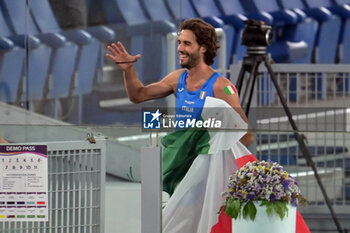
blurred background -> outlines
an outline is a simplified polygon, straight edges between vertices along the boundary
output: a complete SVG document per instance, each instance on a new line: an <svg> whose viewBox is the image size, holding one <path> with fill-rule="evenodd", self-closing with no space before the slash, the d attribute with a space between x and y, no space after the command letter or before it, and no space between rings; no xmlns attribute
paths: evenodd
<svg viewBox="0 0 350 233"><path fill-rule="evenodd" d="M141 129L142 107L175 107L174 96L133 105L127 97L123 82L122 72L114 63L106 59L106 46L113 42L121 41L131 55L142 54L142 58L135 64L136 72L143 83L148 84L159 80L168 73L178 68L177 53L177 28L184 19L198 17L213 25L217 31L221 48L213 66L235 85L247 48L241 44L241 36L247 19L261 20L272 26L274 35L273 42L267 49L267 55L273 59L273 69L300 131L308 140L308 146L337 216L343 228L350 228L350 129L350 1L346 0L75 0L0 0L0 134L11 143L47 143L52 157L49 163L49 182L51 203L49 223L0 223L0 232L113 232L134 233L141 232L140 150L166 134L161 132L156 138ZM293 134L273 85L265 68L261 66L258 73L249 119L255 135L255 142L249 149L260 159L277 161L296 177L304 194L309 201L309 207L299 209L312 232L338 232L311 170L307 165Z"/></svg>

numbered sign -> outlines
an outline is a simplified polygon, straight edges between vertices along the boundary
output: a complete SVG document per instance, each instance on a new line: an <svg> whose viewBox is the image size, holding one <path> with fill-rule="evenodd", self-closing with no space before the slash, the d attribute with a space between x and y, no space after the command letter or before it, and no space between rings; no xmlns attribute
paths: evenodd
<svg viewBox="0 0 350 233"><path fill-rule="evenodd" d="M0 221L48 221L48 168L47 145L0 145Z"/></svg>

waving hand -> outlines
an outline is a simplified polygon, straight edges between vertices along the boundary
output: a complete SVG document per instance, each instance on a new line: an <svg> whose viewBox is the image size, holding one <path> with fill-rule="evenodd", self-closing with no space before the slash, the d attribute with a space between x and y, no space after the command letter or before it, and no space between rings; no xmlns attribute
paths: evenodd
<svg viewBox="0 0 350 233"><path fill-rule="evenodd" d="M126 70L134 64L141 56L142 55L138 54L135 56L130 55L126 50L121 42L118 41L116 46L115 42L110 45L112 46L107 46L107 48L112 54L107 53L106 56L112 60L115 61L116 65L117 63L121 69L125 71Z"/></svg>

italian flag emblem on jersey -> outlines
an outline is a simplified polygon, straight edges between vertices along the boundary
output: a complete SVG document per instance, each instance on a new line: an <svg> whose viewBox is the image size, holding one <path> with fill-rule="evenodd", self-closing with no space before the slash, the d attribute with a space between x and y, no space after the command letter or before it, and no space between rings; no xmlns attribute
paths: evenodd
<svg viewBox="0 0 350 233"><path fill-rule="evenodd" d="M234 86L233 85L229 85L225 87L224 90L227 95L231 95L237 93L237 92Z"/></svg>
<svg viewBox="0 0 350 233"><path fill-rule="evenodd" d="M201 91L200 95L200 99L204 99L206 95L206 91Z"/></svg>

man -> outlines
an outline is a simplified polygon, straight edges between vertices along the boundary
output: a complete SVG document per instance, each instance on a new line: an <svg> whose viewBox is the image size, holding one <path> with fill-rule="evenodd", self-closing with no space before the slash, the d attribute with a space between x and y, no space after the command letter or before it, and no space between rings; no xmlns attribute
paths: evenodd
<svg viewBox="0 0 350 233"><path fill-rule="evenodd" d="M177 98L177 114L186 104L187 98L192 98L199 102L196 107L202 108L204 100L202 93L205 88L205 96L212 96L224 100L239 113L242 118L247 122L247 119L241 108L238 95L234 87L230 81L223 77L210 67L213 63L217 49L217 37L214 28L210 25L199 19L190 19L184 21L179 28L178 33L178 47L179 63L184 68L172 72L158 82L145 86L138 79L134 68L134 64L142 55L131 56L120 42L107 47L112 54L107 54L108 57L117 63L124 72L124 83L129 97L132 102L138 103L152 99L165 97L171 94L175 94ZM227 233L232 232L231 227L231 218L226 215L222 212L219 217L219 221L211 230L212 233ZM299 213L298 212L297 223L297 233L309 233L308 229ZM249 129L248 132L241 138L241 142L249 147L253 141L253 135ZM253 161L257 159L252 155L241 161L244 162ZM178 231L175 228L174 232L183 232L185 225L178 224L181 229ZM164 159L168 159L163 157L163 185L164 183ZM171 192L176 187L177 183L174 183ZM188 225L193 225L190 218ZM174 171L182 168L179 165ZM171 174L165 178L170 178ZM198 118L198 114L194 117ZM176 216L181 218L183 216Z"/></svg>
<svg viewBox="0 0 350 233"><path fill-rule="evenodd" d="M165 97L171 94L175 93L177 98L177 110L186 104L183 99L180 103L178 99L187 93L192 94L196 93L195 99L201 100L200 91L209 79L214 79L212 87L210 91L213 94L206 92L206 96L212 96L224 100L230 105L247 121L246 117L242 110L239 101L238 93L227 93L227 88L230 87L234 88L231 82L217 73L209 66L213 64L217 49L217 36L214 28L200 19L190 19L184 21L181 25L178 31L178 52L180 65L185 69L180 69L172 72L158 82L145 86L138 79L134 68L134 64L141 56L140 54L133 56L127 52L121 42L107 47L112 54L107 54L108 57L117 63L124 72L124 83L130 100L135 103L139 103L147 100ZM248 146L253 142L253 134L249 131L241 140L242 143ZM179 87L182 81L184 81L184 87ZM200 108L204 106L203 105L195 107Z"/></svg>

